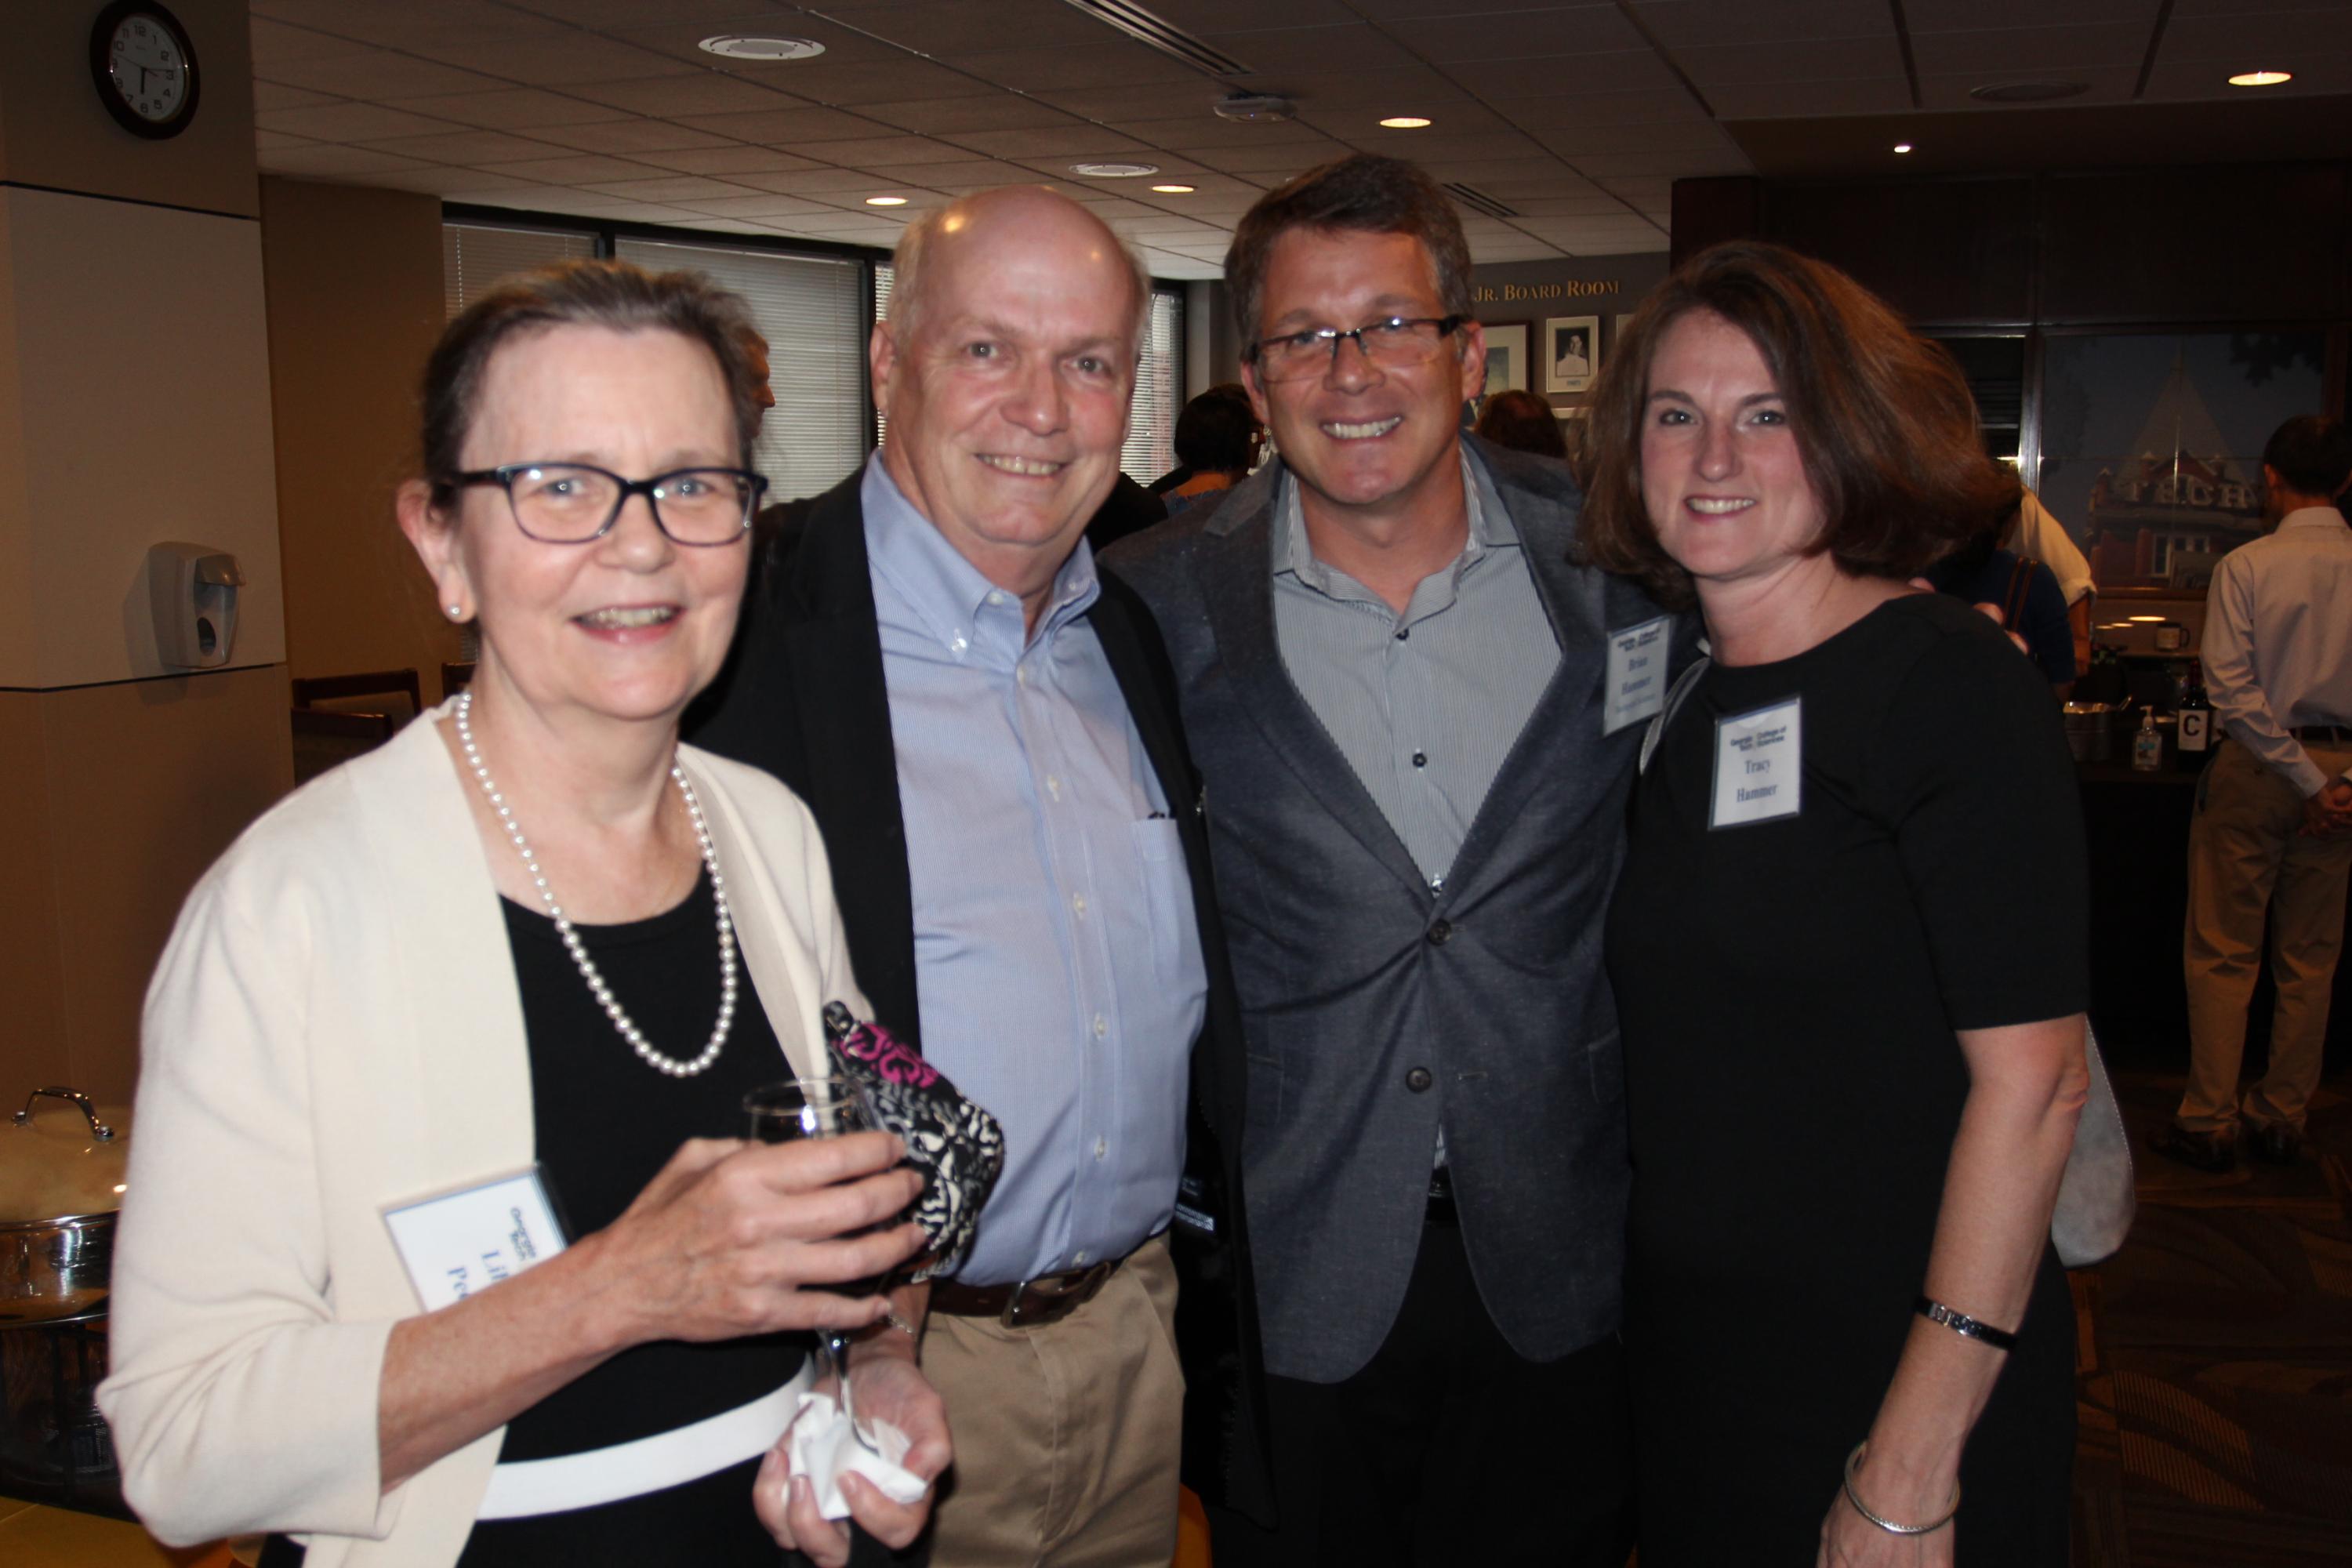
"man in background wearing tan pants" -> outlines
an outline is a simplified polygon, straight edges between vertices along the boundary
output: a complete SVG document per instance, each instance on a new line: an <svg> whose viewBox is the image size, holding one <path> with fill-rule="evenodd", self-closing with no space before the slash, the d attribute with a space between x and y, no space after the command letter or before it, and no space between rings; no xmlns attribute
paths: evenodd
<svg viewBox="0 0 2352 1568"><path fill-rule="evenodd" d="M2242 1115L2256 1156L2284 1165L2298 1157L2308 1103L2317 1085L2352 863L2352 532L2336 504L2352 473L2352 432L2340 421L2305 416L2282 425L2264 449L2265 516L2275 531L2225 557L2210 589L2201 650L2207 685L2227 740L2201 779L2190 837L2184 956L2192 1058L2186 1093L2172 1124L2154 1140L2159 1153L2214 1172L2232 1167ZM2267 910L2275 1000L2268 1070L2240 1100L2237 1081Z"/></svg>

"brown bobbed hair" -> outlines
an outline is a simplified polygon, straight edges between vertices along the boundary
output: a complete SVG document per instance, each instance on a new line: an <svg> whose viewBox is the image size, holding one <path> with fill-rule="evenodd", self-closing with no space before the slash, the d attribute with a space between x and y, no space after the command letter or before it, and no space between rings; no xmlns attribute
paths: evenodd
<svg viewBox="0 0 2352 1568"><path fill-rule="evenodd" d="M1360 153L1311 169L1260 198L1242 218L1224 260L1225 274L1244 342L1243 359L1254 359L1261 325L1265 279L1273 247L1282 236L1296 228L1407 234L1419 239L1433 263L1442 307L1448 315L1472 316L1470 252L1455 208L1444 191L1421 167L1400 159Z"/></svg>
<svg viewBox="0 0 2352 1568"><path fill-rule="evenodd" d="M739 466L748 468L763 412L749 345L756 329L742 300L696 271L652 273L620 260L560 262L504 279L448 323L427 362L422 387L422 465L433 508L446 512L455 502L463 447L476 416L483 375L497 349L532 334L566 325L595 326L620 331L670 331L709 350L726 384L736 426Z"/></svg>
<svg viewBox="0 0 2352 1568"><path fill-rule="evenodd" d="M1651 360L1668 328L1693 312L1712 312L1742 330L1758 347L1784 403L1807 476L1826 521L1815 546L1852 575L1908 579L1958 548L2021 504L2016 475L1985 457L1973 399L1959 367L1941 347L1913 333L1889 305L1832 267L1766 242L1736 241L1709 247L1677 268L1639 309L1596 381L1586 435L1587 490L1578 549L1587 563L1639 579L1662 605L1685 608L1696 598L1691 578L1663 549L1643 500L1640 465Z"/></svg>
<svg viewBox="0 0 2352 1568"><path fill-rule="evenodd" d="M1506 389L1490 395L1480 408L1475 426L1475 434L1496 446L1565 460L1569 455L1559 421L1549 401L1537 394L1520 389Z"/></svg>

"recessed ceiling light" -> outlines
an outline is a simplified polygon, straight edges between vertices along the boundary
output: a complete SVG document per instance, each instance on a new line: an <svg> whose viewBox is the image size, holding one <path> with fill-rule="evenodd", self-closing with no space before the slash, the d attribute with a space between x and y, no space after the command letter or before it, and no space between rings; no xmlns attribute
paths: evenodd
<svg viewBox="0 0 2352 1568"><path fill-rule="evenodd" d="M1160 165L1148 163L1118 161L1080 162L1068 166L1071 172L1085 177L1111 179L1140 177L1159 173Z"/></svg>
<svg viewBox="0 0 2352 1568"><path fill-rule="evenodd" d="M1433 122L1429 118L1414 116L1397 116L1381 119L1378 123L1384 128L1403 130L1428 128Z"/></svg>
<svg viewBox="0 0 2352 1568"><path fill-rule="evenodd" d="M1913 144L1907 142L1894 144L1893 153L1899 154L1906 154L1914 151Z"/></svg>
<svg viewBox="0 0 2352 1568"><path fill-rule="evenodd" d="M2127 617L2127 621L2131 623L2163 623L2165 616L2158 615L2135 615Z"/></svg>
<svg viewBox="0 0 2352 1568"><path fill-rule="evenodd" d="M720 35L701 40L698 47L705 51L726 58L770 62L805 59L825 53L825 45L814 39L782 37Z"/></svg>
<svg viewBox="0 0 2352 1568"><path fill-rule="evenodd" d="M908 198L896 195L876 195L865 199L865 205L881 207L894 207L908 205Z"/></svg>
<svg viewBox="0 0 2352 1568"><path fill-rule="evenodd" d="M2283 84L2293 79L2292 73L2273 70L2258 70L2231 76L2228 79L2230 85L2244 87L2261 87Z"/></svg>
<svg viewBox="0 0 2352 1568"><path fill-rule="evenodd" d="M1196 188L1192 185L1181 184L1160 184L1152 185L1150 189L1157 193L1175 195L1185 194L1193 194Z"/></svg>
<svg viewBox="0 0 2352 1568"><path fill-rule="evenodd" d="M2079 80L2030 79L1985 85L1970 89L1969 96L1980 101L1999 103L2020 103L2041 102L2078 96L2087 91L2089 84Z"/></svg>

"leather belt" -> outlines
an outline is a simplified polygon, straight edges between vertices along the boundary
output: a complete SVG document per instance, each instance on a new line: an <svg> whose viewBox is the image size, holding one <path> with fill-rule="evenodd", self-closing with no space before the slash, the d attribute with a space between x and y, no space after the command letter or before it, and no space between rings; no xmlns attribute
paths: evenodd
<svg viewBox="0 0 2352 1568"><path fill-rule="evenodd" d="M1106 1260L1085 1268L1007 1285L972 1287L947 1279L933 1281L928 1310L959 1317L994 1319L1009 1329L1047 1326L1066 1317L1093 1298L1125 1259Z"/></svg>
<svg viewBox="0 0 2352 1568"><path fill-rule="evenodd" d="M2292 727L2289 731L2298 741L2341 744L2352 744L2352 726L2337 725L2309 725Z"/></svg>
<svg viewBox="0 0 2352 1568"><path fill-rule="evenodd" d="M1441 1165L1431 1169L1424 1217L1425 1223L1454 1226L1458 1226L1458 1216L1449 1167Z"/></svg>

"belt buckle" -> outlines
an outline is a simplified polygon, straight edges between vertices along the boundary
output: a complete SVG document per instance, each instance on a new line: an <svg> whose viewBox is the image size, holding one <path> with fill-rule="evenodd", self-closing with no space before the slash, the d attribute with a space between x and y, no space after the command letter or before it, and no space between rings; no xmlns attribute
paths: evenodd
<svg viewBox="0 0 2352 1568"><path fill-rule="evenodd" d="M1021 1318L1023 1303L1033 1281L1025 1279L1013 1286L999 1317L1001 1325L1009 1331L1024 1327Z"/></svg>

